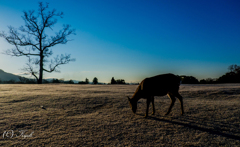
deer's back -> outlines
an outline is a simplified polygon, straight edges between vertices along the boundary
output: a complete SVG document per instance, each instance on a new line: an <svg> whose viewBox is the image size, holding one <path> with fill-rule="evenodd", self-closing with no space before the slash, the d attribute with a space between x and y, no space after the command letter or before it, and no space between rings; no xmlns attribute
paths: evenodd
<svg viewBox="0 0 240 147"><path fill-rule="evenodd" d="M157 96L161 96L165 95L169 92L173 92L178 91L180 82L180 79L176 76L172 74L162 74L164 75L159 75L152 77L147 78L143 80L139 86L141 86L141 89L144 93Z"/></svg>

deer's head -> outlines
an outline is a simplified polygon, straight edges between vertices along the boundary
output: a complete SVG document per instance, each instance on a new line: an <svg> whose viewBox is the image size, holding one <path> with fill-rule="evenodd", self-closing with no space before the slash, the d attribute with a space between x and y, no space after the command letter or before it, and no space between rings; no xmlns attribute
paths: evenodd
<svg viewBox="0 0 240 147"><path fill-rule="evenodd" d="M128 97L127 96L129 103L129 104L134 114L135 112L136 114L137 106L137 102L132 99L131 99Z"/></svg>

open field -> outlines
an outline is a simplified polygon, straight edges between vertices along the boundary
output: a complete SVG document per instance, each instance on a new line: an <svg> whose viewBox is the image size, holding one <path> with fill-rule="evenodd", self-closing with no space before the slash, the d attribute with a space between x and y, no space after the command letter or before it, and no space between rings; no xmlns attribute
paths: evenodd
<svg viewBox="0 0 240 147"><path fill-rule="evenodd" d="M180 116L180 105L177 100L171 112L168 116L164 116L170 104L170 100L167 96L161 97L155 97L155 102L156 112L154 116L149 114L149 118L145 119L146 99L141 99L138 104L137 115L133 114L129 106L126 96L132 96L138 85L74 85L60 84L26 85L8 85L0 84L0 146L104 146L240 146L240 84L200 85L180 85L180 93L184 98L185 116ZM20 130L28 130L24 135L28 135L33 132L32 136L24 137L20 135ZM10 130L14 130L14 136L10 138L12 135ZM153 110L150 105L149 113Z"/></svg>

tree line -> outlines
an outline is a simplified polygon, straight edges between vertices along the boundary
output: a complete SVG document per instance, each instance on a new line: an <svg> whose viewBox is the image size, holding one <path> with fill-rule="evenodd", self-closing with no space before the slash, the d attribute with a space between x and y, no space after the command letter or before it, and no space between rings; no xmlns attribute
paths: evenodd
<svg viewBox="0 0 240 147"><path fill-rule="evenodd" d="M240 66L236 65L230 65L228 68L228 72L225 73L225 74L218 78L212 79L214 78L201 79L200 81L196 78L193 76L188 76L184 75L178 76L180 79L182 84L208 84L227 83L240 83ZM34 84L38 83L36 79L30 79L23 77L19 77L19 79L18 81L12 80L6 81L2 81L0 78L0 84ZM59 83L70 84L74 84L76 83L72 80L64 81L64 79L55 79L49 80L43 79L42 83ZM85 80L86 81L79 81L78 84L107 84L105 83L99 83L97 77L94 77L91 83L87 77ZM128 84L130 83L126 83L124 79L117 79L116 81L114 77L112 77L112 78L108 84ZM140 83L135 83L138 84Z"/></svg>
<svg viewBox="0 0 240 147"><path fill-rule="evenodd" d="M218 78L212 79L214 78L201 79L199 82L195 77L191 76L178 76L181 78L182 84L209 84L226 83L240 83L240 66L239 66L235 64L234 65L230 65L228 68L228 72L225 73L225 74Z"/></svg>
<svg viewBox="0 0 240 147"><path fill-rule="evenodd" d="M12 79L13 80L3 81L0 79L0 84L34 84L38 83L36 79L31 79L23 77L19 77L19 81L18 79L17 81ZM60 79L54 78L50 80L43 79L42 83L46 84L51 83L57 83L70 84L74 84L76 83L72 80L69 80L65 81L64 79ZM89 79L87 78L86 77L85 81L80 81L76 84L105 84L107 83L100 83L98 82L98 78L96 77L94 77L92 81L93 82L89 82ZM124 79L119 79L115 80L114 77L111 80L111 82L107 84L126 84Z"/></svg>
<svg viewBox="0 0 240 147"><path fill-rule="evenodd" d="M127 84L124 79L119 79L115 80L113 76L110 83L107 84ZM98 78L96 77L94 77L92 83L93 84L103 84L101 83L98 82ZM89 81L86 77L85 81L81 81L77 83L79 84L89 84ZM106 83L102 83L104 84Z"/></svg>

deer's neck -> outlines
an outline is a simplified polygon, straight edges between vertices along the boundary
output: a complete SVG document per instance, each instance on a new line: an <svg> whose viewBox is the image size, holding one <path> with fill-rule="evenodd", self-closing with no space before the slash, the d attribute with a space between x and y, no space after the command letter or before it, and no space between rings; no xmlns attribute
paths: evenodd
<svg viewBox="0 0 240 147"><path fill-rule="evenodd" d="M132 97L131 99L135 101L136 103L141 97L138 96L138 93L135 93Z"/></svg>

